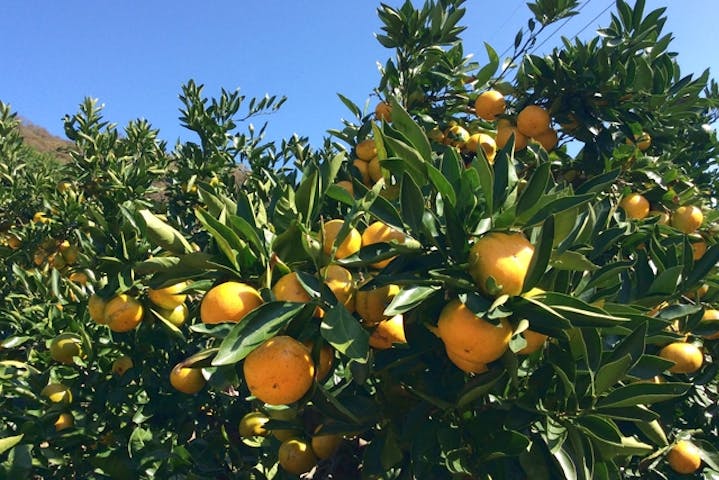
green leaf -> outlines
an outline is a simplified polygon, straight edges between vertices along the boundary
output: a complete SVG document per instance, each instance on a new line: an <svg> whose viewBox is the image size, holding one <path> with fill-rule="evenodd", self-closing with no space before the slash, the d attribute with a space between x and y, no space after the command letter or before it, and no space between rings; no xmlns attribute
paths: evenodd
<svg viewBox="0 0 719 480"><path fill-rule="evenodd" d="M694 268L688 275L684 284L686 289L690 288L702 281L719 262L719 244L714 244L708 248L708 249L698 262L695 263Z"/></svg>
<svg viewBox="0 0 719 480"><path fill-rule="evenodd" d="M212 362L214 366L235 364L240 361L266 340L274 336L306 306L301 303L277 302L268 302L261 305L249 313L238 323L232 329L222 342L216 355Z"/></svg>
<svg viewBox="0 0 719 480"><path fill-rule="evenodd" d="M485 47L487 54L489 62L483 67L479 71L475 76L476 85L480 87L488 82L490 78L494 75L497 70L499 66L499 57L494 49L486 42L484 42Z"/></svg>
<svg viewBox="0 0 719 480"><path fill-rule="evenodd" d="M471 382L470 381L460 393L457 400L457 407L462 408L467 406L485 396L491 391L498 382L506 377L507 371L503 369L493 369L488 372L478 375Z"/></svg>
<svg viewBox="0 0 719 480"><path fill-rule="evenodd" d="M157 245L170 252L180 254L192 252L192 247L182 235L180 232L160 219L147 209L142 209L138 211L145 225L147 238L152 244Z"/></svg>
<svg viewBox="0 0 719 480"><path fill-rule="evenodd" d="M579 195L587 193L596 193L603 192L607 186L613 185L621 173L621 169L616 169L591 178L577 188L575 193Z"/></svg>
<svg viewBox="0 0 719 480"><path fill-rule="evenodd" d="M402 106L397 102L395 98L391 98L392 116L392 125L408 139L411 145L419 154L424 161L428 163L432 163L432 152L430 143L423 129L418 125L414 121Z"/></svg>
<svg viewBox="0 0 719 480"><path fill-rule="evenodd" d="M629 356L631 360L629 368L633 367L640 359L644 353L645 347L645 343L648 330L648 322L642 322L628 335L615 345L613 347L607 358L607 362L611 362L622 359L625 356Z"/></svg>
<svg viewBox="0 0 719 480"><path fill-rule="evenodd" d="M342 305L338 305L331 308L325 315L320 326L320 330L322 337L326 340L337 350L349 358L363 364L367 362L369 350L369 334L361 325L358 320L354 317Z"/></svg>
<svg viewBox="0 0 719 480"><path fill-rule="evenodd" d="M656 276L649 289L646 295L670 295L674 293L680 282L683 266L675 266L663 271Z"/></svg>
<svg viewBox="0 0 719 480"><path fill-rule="evenodd" d="M563 253L556 255L551 259L550 264L555 270L582 271L593 271L599 268L587 258L584 254L574 251L564 251Z"/></svg>
<svg viewBox="0 0 719 480"><path fill-rule="evenodd" d="M567 197L562 197L551 201L546 205L542 206L531 218L524 222L524 226L527 227L533 226L544 222L549 216L581 205L589 202L595 198L595 194L591 193L587 194Z"/></svg>
<svg viewBox="0 0 719 480"><path fill-rule="evenodd" d="M0 439L0 455L19 444L23 440L24 434L6 437Z"/></svg>
<svg viewBox="0 0 719 480"><path fill-rule="evenodd" d="M601 366L596 375L594 381L594 391L595 395L600 395L616 384L625 377L632 362L632 358L628 355L625 355L617 360L605 363Z"/></svg>
<svg viewBox="0 0 719 480"><path fill-rule="evenodd" d="M576 419L576 424L581 431L590 437L605 443L620 445L622 436L618 428L614 422L608 419L598 415L590 415L582 415Z"/></svg>
<svg viewBox="0 0 719 480"><path fill-rule="evenodd" d="M554 236L554 216L549 216L542 226L538 244L536 245L525 279L523 287L523 293L534 287L545 274L551 256Z"/></svg>
<svg viewBox="0 0 719 480"><path fill-rule="evenodd" d="M493 214L494 208L494 199L493 195L494 187L494 175L493 170L484 156L478 155L472 162L471 166L477 173L481 187L481 192L485 199L486 207L486 213L489 217Z"/></svg>
<svg viewBox="0 0 719 480"><path fill-rule="evenodd" d="M450 183L444 176L440 170L430 164L427 164L427 171L430 180L442 197L444 201L452 205L452 206L456 205L457 200L455 191Z"/></svg>
<svg viewBox="0 0 719 480"><path fill-rule="evenodd" d="M682 383L666 383L662 384L646 383L635 383L617 388L601 399L596 403L597 407L611 408L626 407L641 404L645 405L670 400L684 395L692 386L692 384Z"/></svg>
<svg viewBox="0 0 719 480"><path fill-rule="evenodd" d="M241 239L237 235L234 231L213 217L202 208L198 207L195 210L195 215L212 236L220 250L236 269L241 270L238 260L238 253L242 250L246 250L246 243Z"/></svg>
<svg viewBox="0 0 719 480"><path fill-rule="evenodd" d="M517 203L516 212L517 218L536 205L544 194L549 183L550 177L550 163L548 162L539 165L533 173L524 189L520 195Z"/></svg>
<svg viewBox="0 0 719 480"><path fill-rule="evenodd" d="M403 176L400 185L400 206L402 217L410 228L410 232L417 236L423 232L422 222L424 213L424 198L420 189L411 176Z"/></svg>
<svg viewBox="0 0 719 480"><path fill-rule="evenodd" d="M419 306L428 298L440 291L440 286L416 286L402 289L392 300L389 305L385 308L384 315L389 316L393 316L407 312Z"/></svg>
<svg viewBox="0 0 719 480"><path fill-rule="evenodd" d="M412 177L416 184L423 185L427 184L427 171L425 163L419 152L402 141L386 135L383 138L385 143L402 162L402 168ZM391 163L382 163L387 165L391 168Z"/></svg>
<svg viewBox="0 0 719 480"><path fill-rule="evenodd" d="M303 173L302 179L296 191L295 198L295 204L301 220L308 226L314 219L316 209L319 207L320 181L320 175L315 165L311 163Z"/></svg>

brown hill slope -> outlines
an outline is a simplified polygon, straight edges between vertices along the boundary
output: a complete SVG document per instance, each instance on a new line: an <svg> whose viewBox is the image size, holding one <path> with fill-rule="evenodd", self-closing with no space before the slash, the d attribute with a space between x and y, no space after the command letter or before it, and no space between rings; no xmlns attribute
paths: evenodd
<svg viewBox="0 0 719 480"><path fill-rule="evenodd" d="M22 117L20 127L20 133L24 140L25 144L42 153L48 153L58 157L59 160L64 161L69 160L68 150L72 147L72 143L59 137L53 135L42 127L34 124L23 118Z"/></svg>

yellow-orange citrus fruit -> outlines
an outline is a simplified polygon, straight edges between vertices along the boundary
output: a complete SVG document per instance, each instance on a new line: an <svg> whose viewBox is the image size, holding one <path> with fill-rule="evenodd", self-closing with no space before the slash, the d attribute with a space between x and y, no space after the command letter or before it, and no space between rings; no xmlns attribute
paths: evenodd
<svg viewBox="0 0 719 480"><path fill-rule="evenodd" d="M318 458L323 460L331 457L337 451L343 440L341 436L336 434L316 434L312 436L311 443L312 450Z"/></svg>
<svg viewBox="0 0 719 480"><path fill-rule="evenodd" d="M383 320L378 323L372 332L369 339L369 343L371 347L381 350L389 349L396 343L402 344L407 343L405 335L403 315L399 314L386 320Z"/></svg>
<svg viewBox="0 0 719 480"><path fill-rule="evenodd" d="M278 452L278 460L281 467L290 474L297 475L301 475L311 470L317 463L317 458L310 445L305 440L294 438L284 441L280 446Z"/></svg>
<svg viewBox="0 0 719 480"><path fill-rule="evenodd" d="M483 133L477 133L472 135L471 135L465 145L466 150L478 153L480 148L484 152L485 156L490 164L493 164L497 149L497 145L494 138L487 134Z"/></svg>
<svg viewBox="0 0 719 480"><path fill-rule="evenodd" d="M172 310L185 302L187 295L181 293L187 286L187 282L181 282L159 289L148 289L148 297L153 304L165 310Z"/></svg>
<svg viewBox="0 0 719 480"><path fill-rule="evenodd" d="M661 349L659 356L668 360L675 362L675 365L669 368L669 372L676 373L693 373L699 370L703 363L703 354L699 348L692 344L684 342L673 342Z"/></svg>
<svg viewBox="0 0 719 480"><path fill-rule="evenodd" d="M65 364L72 364L74 356L82 357L82 339L77 335L69 333L62 333L53 339L50 345L50 353L52 358L56 361Z"/></svg>
<svg viewBox="0 0 719 480"><path fill-rule="evenodd" d="M142 305L134 298L126 294L115 295L106 305L104 312L105 318L105 322L113 332L127 332L132 330L138 326L143 319L144 311Z"/></svg>
<svg viewBox="0 0 719 480"><path fill-rule="evenodd" d="M535 105L529 105L520 112L517 117L517 128L524 136L537 138L536 137L545 132L550 128L550 117L548 112L542 107Z"/></svg>
<svg viewBox="0 0 719 480"><path fill-rule="evenodd" d="M51 219L47 218L45 213L43 212L36 212L33 216L33 218L32 222L35 223L40 223L44 224L49 222L50 220Z"/></svg>
<svg viewBox="0 0 719 480"><path fill-rule="evenodd" d="M509 141L513 134L515 139L514 146L514 151L520 151L527 147L528 137L521 133L516 127L506 123L503 123L498 125L497 131L495 139L497 147L500 149L504 148Z"/></svg>
<svg viewBox="0 0 719 480"><path fill-rule="evenodd" d="M372 186L371 179L369 172L369 163L356 158L353 162L354 167L356 167L360 174L360 178L363 184L367 186Z"/></svg>
<svg viewBox="0 0 719 480"><path fill-rule="evenodd" d="M67 412L64 412L59 415L57 419L54 423L54 426L57 432L59 432L72 427L74 424L74 418L72 414Z"/></svg>
<svg viewBox="0 0 719 480"><path fill-rule="evenodd" d="M372 289L364 290L358 290L355 295L355 309L362 319L364 324L368 326L373 326L388 318L384 314L384 310L399 292L399 285L390 284Z"/></svg>
<svg viewBox="0 0 719 480"><path fill-rule="evenodd" d="M122 376L130 369L134 367L134 363L131 357L127 355L122 355L124 356L119 357L113 362L112 367L112 371L115 375Z"/></svg>
<svg viewBox="0 0 719 480"><path fill-rule="evenodd" d="M170 383L175 389L183 393L190 394L196 394L203 388L206 382L201 370L202 369L186 367L182 362L174 366L170 373Z"/></svg>
<svg viewBox="0 0 719 480"><path fill-rule="evenodd" d="M240 436L245 438L259 436L266 436L268 433L264 426L270 419L263 413L258 411L253 411L244 415L239 424L239 432Z"/></svg>
<svg viewBox="0 0 719 480"><path fill-rule="evenodd" d="M362 246L365 246L378 243L388 243L392 241L395 241L400 244L405 242L406 237L402 232L380 221L376 221L369 225L364 231L361 236L361 240ZM376 269L383 269L396 257L392 257L387 259L376 262L370 265Z"/></svg>
<svg viewBox="0 0 719 480"><path fill-rule="evenodd" d="M533 137L535 141L543 147L545 151L550 152L555 148L558 142L558 136L557 132L553 129L549 128L549 129L542 133Z"/></svg>
<svg viewBox="0 0 719 480"><path fill-rule="evenodd" d="M183 303L170 310L160 309L158 313L165 319L178 328L184 324L189 315L189 310L186 304Z"/></svg>
<svg viewBox="0 0 719 480"><path fill-rule="evenodd" d="M72 399L72 395L70 389L66 386L60 383L51 383L46 385L41 392L42 396L47 398L50 402L55 403L62 403L67 404L71 403Z"/></svg>
<svg viewBox="0 0 719 480"><path fill-rule="evenodd" d="M52 254L49 258L49 262L50 266L58 270L61 270L67 266L67 263L64 258L60 255Z"/></svg>
<svg viewBox="0 0 719 480"><path fill-rule="evenodd" d="M453 125L446 130L444 135L446 143L455 147L462 148L469 139L470 136L466 129L458 125Z"/></svg>
<svg viewBox="0 0 719 480"><path fill-rule="evenodd" d="M701 466L702 461L700 453L697 447L691 442L687 440L681 440L670 448L666 458L671 468L676 472L682 474L691 474L697 471Z"/></svg>
<svg viewBox="0 0 719 480"><path fill-rule="evenodd" d="M701 321L701 325L704 327L713 327L716 332L704 335L704 339L713 340L719 339L719 310L713 309L708 309L704 311Z"/></svg>
<svg viewBox="0 0 719 480"><path fill-rule="evenodd" d="M17 237L13 235L9 235L6 240L8 247L9 247L13 250L17 250L21 245L21 240Z"/></svg>
<svg viewBox="0 0 719 480"><path fill-rule="evenodd" d="M652 138L648 133L643 132L633 140L629 138L626 139L626 144L630 145L634 145L641 151L646 151L651 145Z"/></svg>
<svg viewBox="0 0 719 480"><path fill-rule="evenodd" d="M77 246L72 245L69 241L65 240L66 241L61 242L58 248L60 253L67 265L73 265L77 261L79 254L79 250Z"/></svg>
<svg viewBox="0 0 719 480"><path fill-rule="evenodd" d="M323 344L319 351L319 357L317 362L315 362L316 366L316 379L321 381L327 377L333 366L334 362L334 348L328 344ZM314 347L314 342L304 342L304 344L311 353Z"/></svg>
<svg viewBox="0 0 719 480"><path fill-rule="evenodd" d="M391 114L392 110L391 106L385 102L379 102L375 108L375 120L381 120L387 122L391 122L392 120Z"/></svg>
<svg viewBox="0 0 719 480"><path fill-rule="evenodd" d="M671 220L671 225L686 234L690 234L695 232L700 227L703 222L703 213L698 207L689 205L687 206L682 206L678 208L672 213Z"/></svg>
<svg viewBox="0 0 719 480"><path fill-rule="evenodd" d="M72 183L68 181L61 181L57 184L56 188L60 193L64 193L69 190L72 186Z"/></svg>
<svg viewBox="0 0 719 480"><path fill-rule="evenodd" d="M625 212L628 218L637 219L642 219L648 216L650 209L649 201L643 196L637 193L631 193L622 198L619 205Z"/></svg>
<svg viewBox="0 0 719 480"><path fill-rule="evenodd" d="M659 218L658 222L657 223L661 225L668 225L670 221L670 217L668 213L661 211L656 210L652 210L649 212L649 216L658 216Z"/></svg>
<svg viewBox="0 0 719 480"><path fill-rule="evenodd" d="M377 151L375 141L372 139L365 139L357 144L355 148L356 154L359 159L365 162L370 162L373 158L377 156Z"/></svg>
<svg viewBox="0 0 719 480"><path fill-rule="evenodd" d="M237 323L245 317L248 313L261 305L263 301L258 291L249 285L240 282L228 281L215 286L206 293L202 300L200 311L201 321L206 324L215 324L223 322L232 322Z"/></svg>
<svg viewBox="0 0 719 480"><path fill-rule="evenodd" d="M379 161L378 157L373 157L369 163L368 161L368 173L371 181L376 183L378 181L383 177L381 165Z"/></svg>
<svg viewBox="0 0 719 480"><path fill-rule="evenodd" d="M304 303L311 301L311 297L304 289L300 283L296 272L291 272L282 276L272 287L272 292L277 300L282 301Z"/></svg>
<svg viewBox="0 0 719 480"><path fill-rule="evenodd" d="M693 260L696 261L700 260L705 253L707 249L707 243L703 240L699 240L691 243L692 250Z"/></svg>
<svg viewBox="0 0 719 480"><path fill-rule="evenodd" d="M446 350L447 357L456 367L463 371L467 373L472 373L477 374L486 372L489 370L487 364L482 362L473 361L473 360L464 358L450 350Z"/></svg>
<svg viewBox="0 0 719 480"><path fill-rule="evenodd" d="M534 247L521 233L511 233L491 232L480 238L470 249L469 264L469 272L482 292L489 295L496 296L504 294L517 295L521 293L526 275L534 252ZM495 287L493 291L488 288L487 282L490 277L494 279Z"/></svg>
<svg viewBox="0 0 719 480"><path fill-rule="evenodd" d="M345 258L359 251L362 245L361 234L354 227L350 227L349 231L337 248L335 252L335 258L340 259ZM338 219L333 219L323 224L322 229L323 250L325 254L330 255L334 246L337 237L344 224L344 220Z"/></svg>
<svg viewBox="0 0 719 480"><path fill-rule="evenodd" d="M707 294L709 290L709 286L708 284L704 284L701 286L696 290L685 293L686 296L690 298L694 299L698 301L699 300Z"/></svg>
<svg viewBox="0 0 719 480"><path fill-rule="evenodd" d="M243 370L247 385L251 393L261 401L273 405L287 404L295 402L302 398L311 388L315 373L315 368L308 349L300 342L289 336L277 336L263 342L244 359Z"/></svg>
<svg viewBox="0 0 719 480"><path fill-rule="evenodd" d="M105 310L107 302L101 297L96 294L92 294L88 300L88 304L87 309L91 319L100 324L106 324Z"/></svg>
<svg viewBox="0 0 719 480"><path fill-rule="evenodd" d="M350 271L343 267L335 264L331 264L321 270L321 274L324 279L324 282L328 287L332 291L339 303L343 304L349 312L355 312L355 289L354 280Z"/></svg>
<svg viewBox="0 0 719 480"><path fill-rule="evenodd" d="M548 337L546 335L530 330L526 330L521 333L526 342L526 346L517 352L517 354L522 355L529 355L537 351L543 347Z"/></svg>
<svg viewBox="0 0 719 480"><path fill-rule="evenodd" d="M347 180L342 180L337 182L337 185L346 190L350 195L350 196L354 196L354 190L352 182L351 182Z"/></svg>
<svg viewBox="0 0 719 480"><path fill-rule="evenodd" d="M480 94L475 101L475 111L477 116L488 121L494 121L498 115L502 115L506 109L506 103L503 95L499 92L495 90L489 90Z"/></svg>
<svg viewBox="0 0 719 480"><path fill-rule="evenodd" d="M512 329L510 325L505 319L501 319L500 324L495 325L479 317L459 300L455 299L447 304L440 313L437 329L437 333L443 342L448 353L451 352L450 361L454 357L477 365L492 362L502 356L507 349L512 335Z"/></svg>

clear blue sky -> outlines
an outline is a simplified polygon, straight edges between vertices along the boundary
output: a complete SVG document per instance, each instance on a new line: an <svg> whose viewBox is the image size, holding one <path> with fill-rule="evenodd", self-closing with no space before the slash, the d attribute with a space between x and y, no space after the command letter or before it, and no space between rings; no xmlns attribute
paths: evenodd
<svg viewBox="0 0 719 480"><path fill-rule="evenodd" d="M105 118L122 126L133 118L147 118L171 146L179 138L193 138L179 126L178 115L180 86L190 78L206 85L206 95L214 95L220 88L237 89L248 96L261 96L267 93L288 96L287 104L275 115L268 117L270 138L285 138L296 132L318 143L328 128L337 128L347 112L335 94L339 91L362 106L378 82L377 61L383 62L393 53L381 47L372 35L381 28L375 11L380 2L327 0L246 2L239 0L217 0L196 3L185 0L128 0L113 2L81 0L0 0L3 50L0 72L0 100L11 103L15 112L63 137L62 115L75 112L85 96L97 97L105 106ZM668 21L664 32L674 32L673 50L678 52L683 73L698 72L709 66L713 78L718 78L719 60L714 40L719 3L715 0L647 0L647 10L668 5ZM484 41L489 43L500 53L510 46L518 29L525 25L531 14L522 0L506 0L487 9L487 0L469 0L463 24L469 28L464 34L466 52L475 52L480 62L484 57ZM614 0L588 0L582 11L543 44L540 54L557 45L561 35L591 37L597 28L607 24ZM389 5L398 6L400 1L385 0Z"/></svg>

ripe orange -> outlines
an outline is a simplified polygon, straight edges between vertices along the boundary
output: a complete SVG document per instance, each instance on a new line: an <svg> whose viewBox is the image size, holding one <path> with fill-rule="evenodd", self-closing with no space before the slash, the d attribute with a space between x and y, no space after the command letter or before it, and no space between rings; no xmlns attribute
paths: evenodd
<svg viewBox="0 0 719 480"><path fill-rule="evenodd" d="M384 310L399 292L399 286L391 284L369 290L359 290L356 292L355 307L357 312L360 316L366 326L373 326L388 318L384 314Z"/></svg>
<svg viewBox="0 0 719 480"><path fill-rule="evenodd" d="M106 324L105 310L107 302L101 297L96 294L92 294L89 298L87 307L88 313L93 321L99 324Z"/></svg>
<svg viewBox="0 0 719 480"><path fill-rule="evenodd" d="M13 250L17 250L21 245L21 240L17 237L13 235L9 235L6 240L8 247L9 247Z"/></svg>
<svg viewBox="0 0 719 480"><path fill-rule="evenodd" d="M649 201L643 196L637 193L630 193L621 200L619 205L625 212L628 218L635 219L642 219L648 216L650 209Z"/></svg>
<svg viewBox="0 0 719 480"><path fill-rule="evenodd" d="M626 144L631 145L635 145L641 151L646 151L651 145L652 138L648 133L643 132L633 140L629 138L626 139Z"/></svg>
<svg viewBox="0 0 719 480"><path fill-rule="evenodd" d="M558 135L556 130L550 128L542 133L532 138L543 147L545 151L550 152L555 148L558 142Z"/></svg>
<svg viewBox="0 0 719 480"><path fill-rule="evenodd" d="M525 277L534 252L534 247L521 233L511 233L491 232L479 239L470 249L469 264L469 272L482 292L489 295L498 296L502 294L517 295L521 293ZM487 286L487 281L491 276L494 280L497 289L490 291Z"/></svg>
<svg viewBox="0 0 719 480"><path fill-rule="evenodd" d="M74 425L74 418L72 414L67 412L62 412L59 416L55 422L54 421L54 426L57 432L70 428Z"/></svg>
<svg viewBox="0 0 719 480"><path fill-rule="evenodd" d="M215 324L225 322L232 322L237 323L251 311L261 305L263 301L258 291L245 283L230 281L224 283L217 285L208 291L203 298L200 309L200 313L201 321L206 324Z"/></svg>
<svg viewBox="0 0 719 480"><path fill-rule="evenodd" d="M43 388L41 392L40 391L41 396L46 397L50 402L55 403L62 403L67 404L71 403L72 399L72 394L68 386L58 383L50 383Z"/></svg>
<svg viewBox="0 0 719 480"><path fill-rule="evenodd" d="M465 149L469 151L478 153L480 148L481 148L490 164L493 164L497 149L497 145L494 138L487 134L483 133L477 133L472 135L471 135L465 145Z"/></svg>
<svg viewBox="0 0 719 480"><path fill-rule="evenodd" d="M693 260L696 261L700 260L702 256L706 253L707 249L707 244L700 236L699 240L691 243L692 250Z"/></svg>
<svg viewBox="0 0 719 480"><path fill-rule="evenodd" d="M536 105L529 105L520 112L517 117L517 129L524 135L528 137L536 137L545 132L550 128L550 122L551 122L549 114L544 108Z"/></svg>
<svg viewBox="0 0 719 480"><path fill-rule="evenodd" d="M369 172L369 163L359 159L355 159L353 162L353 166L356 167L360 174L360 178L363 184L367 186L371 186L371 178Z"/></svg>
<svg viewBox="0 0 719 480"><path fill-rule="evenodd" d="M318 458L323 460L331 457L337 450L341 444L343 439L340 435L334 434L317 434L312 436L311 443L312 450Z"/></svg>
<svg viewBox="0 0 719 480"><path fill-rule="evenodd" d="M517 352L515 352L519 355L529 355L537 351L543 347L548 337L546 335L530 330L526 330L521 333L526 342L526 346Z"/></svg>
<svg viewBox="0 0 719 480"><path fill-rule="evenodd" d="M390 349L396 343L404 344L407 343L404 327L403 316L401 313L389 319L380 321L372 332L369 341L370 346L380 350Z"/></svg>
<svg viewBox="0 0 719 480"><path fill-rule="evenodd" d="M502 115L506 109L506 103L503 95L499 92L495 90L489 90L480 94L475 101L475 111L478 117L488 121L494 121L498 115Z"/></svg>
<svg viewBox="0 0 719 480"><path fill-rule="evenodd" d="M483 373L488 371L488 367L486 363L474 361L460 356L452 351L446 350L447 357L456 367L463 371L467 373L472 373L476 374Z"/></svg>
<svg viewBox="0 0 719 480"><path fill-rule="evenodd" d="M280 445L278 453L278 460L281 467L290 474L297 475L301 475L311 470L317 463L317 458L310 445L305 440L294 438L285 441Z"/></svg>
<svg viewBox="0 0 719 480"><path fill-rule="evenodd" d="M497 131L495 139L497 147L500 149L504 148L509 141L510 138L513 134L515 139L514 147L514 151L520 151L527 147L528 138L515 127L508 123L498 123Z"/></svg>
<svg viewBox="0 0 719 480"><path fill-rule="evenodd" d="M681 440L670 448L667 456L667 460L671 468L676 472L682 474L689 474L693 473L699 469L702 461L698 448L692 443L686 440Z"/></svg>
<svg viewBox="0 0 719 480"><path fill-rule="evenodd" d="M475 366L485 365L501 357L508 347L512 332L510 324L503 318L498 326L490 323L479 317L457 298L448 303L443 309L440 314L437 326L437 332L444 345L450 359L459 367L463 369L463 365L458 365L455 358Z"/></svg>
<svg viewBox="0 0 719 480"><path fill-rule="evenodd" d="M363 246L379 243L388 243L394 240L398 243L404 243L406 238L402 232L380 221L376 221L369 225L364 231L361 236L361 242ZM396 257L391 257L371 264L371 267L377 269L383 269Z"/></svg>
<svg viewBox="0 0 719 480"><path fill-rule="evenodd" d="M347 191L351 196L354 196L354 192L353 185L350 181L346 180L342 180L337 182L337 185L341 187Z"/></svg>
<svg viewBox="0 0 719 480"><path fill-rule="evenodd" d="M661 349L659 356L668 360L675 362L675 365L668 369L671 373L693 373L699 370L703 363L703 354L699 348L692 344L684 342L673 342Z"/></svg>
<svg viewBox="0 0 719 480"><path fill-rule="evenodd" d="M112 367L112 372L119 376L123 376L129 369L133 368L134 364L132 358L127 355L122 355L124 356L119 357L113 362Z"/></svg>
<svg viewBox="0 0 719 480"><path fill-rule="evenodd" d="M239 433L241 437L267 436L268 432L264 426L270 419L263 413L258 411L253 411L244 415L239 424Z"/></svg>
<svg viewBox="0 0 719 480"><path fill-rule="evenodd" d="M371 181L375 183L379 181L383 176L382 169L378 156L374 156L368 163L368 173Z"/></svg>
<svg viewBox="0 0 719 480"><path fill-rule="evenodd" d="M159 309L159 313L167 320L176 327L181 327L189 316L189 310L186 304L183 303L171 310Z"/></svg>
<svg viewBox="0 0 719 480"><path fill-rule="evenodd" d="M702 327L714 327L715 333L704 335L704 339L713 340L719 339L719 310L713 309L708 309L704 311L701 321Z"/></svg>
<svg viewBox="0 0 719 480"><path fill-rule="evenodd" d="M388 104L384 102L377 103L375 110L375 120L381 120L387 122L391 122L392 120L391 115L392 107Z"/></svg>
<svg viewBox="0 0 719 480"><path fill-rule="evenodd" d="M450 145L460 148L462 148L468 140L470 136L466 129L461 126L457 125L453 125L448 128L445 132L445 142Z"/></svg>
<svg viewBox="0 0 719 480"><path fill-rule="evenodd" d="M50 345L50 353L52 358L59 363L71 365L74 357L82 357L83 355L81 338L77 335L70 333L62 333L53 339Z"/></svg>
<svg viewBox="0 0 719 480"><path fill-rule="evenodd" d="M345 258L359 251L362 245L362 241L360 233L353 227L351 227L342 241L336 249L334 256L338 259ZM344 224L344 220L340 219L334 219L326 222L322 226L322 236L323 250L325 254L330 255L334 247L335 241Z"/></svg>
<svg viewBox="0 0 719 480"><path fill-rule="evenodd" d="M687 206L681 206L674 211L671 217L671 225L686 234L690 234L695 232L700 227L703 222L703 213L698 207L689 205Z"/></svg>
<svg viewBox="0 0 719 480"><path fill-rule="evenodd" d="M290 272L290 273L283 275L275 284L272 288L272 291L275 297L279 301L293 302L302 303L309 303L312 299L308 293L304 289L300 283L296 272ZM314 312L314 316L321 318L324 316L324 311L318 306Z"/></svg>
<svg viewBox="0 0 719 480"><path fill-rule="evenodd" d="M187 286L187 282L181 282L159 289L148 289L148 297L153 304L165 310L172 310L185 302L187 295L181 293Z"/></svg>
<svg viewBox="0 0 719 480"><path fill-rule="evenodd" d="M203 388L206 382L201 369L195 368L185 367L183 361L174 366L170 373L170 383L175 389L183 393L190 394L196 394Z"/></svg>
<svg viewBox="0 0 719 480"><path fill-rule="evenodd" d="M302 398L312 386L315 372L315 368L308 350L302 343L289 336L277 336L263 342L244 359L243 370L247 385L251 393L261 401L273 405L287 404L295 402Z"/></svg>
<svg viewBox="0 0 719 480"><path fill-rule="evenodd" d="M104 312L105 318L105 322L113 332L127 332L132 330L138 326L143 319L144 311L142 306L136 299L125 294L120 294L112 298L106 305Z"/></svg>
<svg viewBox="0 0 719 480"><path fill-rule="evenodd" d="M377 156L377 152L376 145L374 139L369 138L362 141L357 144L355 148L356 154L359 159L365 162L370 162L373 158Z"/></svg>
<svg viewBox="0 0 719 480"><path fill-rule="evenodd" d="M324 281L328 288L332 291L339 303L343 304L349 312L355 312L355 289L354 280L350 271L343 267L335 264L330 264L320 271Z"/></svg>
<svg viewBox="0 0 719 480"><path fill-rule="evenodd" d="M321 381L327 377L333 366L334 362L334 349L331 345L324 343L320 349L319 356L316 366L316 379ZM311 354L314 347L314 342L304 342L305 345Z"/></svg>

